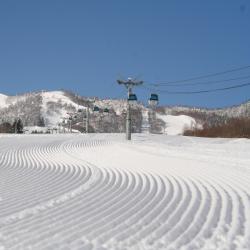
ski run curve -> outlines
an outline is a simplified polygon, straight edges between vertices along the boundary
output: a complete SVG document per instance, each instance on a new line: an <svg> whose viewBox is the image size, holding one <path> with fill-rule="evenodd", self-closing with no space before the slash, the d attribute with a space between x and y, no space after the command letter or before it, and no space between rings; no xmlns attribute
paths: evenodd
<svg viewBox="0 0 250 250"><path fill-rule="evenodd" d="M245 139L206 139L177 136L134 134L132 142L126 142L123 135L92 135L29 135L11 136L5 135L0 137L0 249L96 249L100 250L111 249L183 249L200 249L204 250L223 249L250 249L250 141Z"/></svg>

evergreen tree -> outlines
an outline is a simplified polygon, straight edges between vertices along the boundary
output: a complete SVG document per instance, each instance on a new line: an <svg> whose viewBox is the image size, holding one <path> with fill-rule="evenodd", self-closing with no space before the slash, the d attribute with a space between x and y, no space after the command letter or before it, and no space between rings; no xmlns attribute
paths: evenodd
<svg viewBox="0 0 250 250"><path fill-rule="evenodd" d="M41 115L38 119L38 121L37 125L41 127L45 127L45 122L43 117Z"/></svg>
<svg viewBox="0 0 250 250"><path fill-rule="evenodd" d="M18 119L17 124L17 133L23 133L23 123L21 119Z"/></svg>
<svg viewBox="0 0 250 250"><path fill-rule="evenodd" d="M20 119L15 120L12 126L12 129L14 133L23 133L23 124L21 119L19 118Z"/></svg>

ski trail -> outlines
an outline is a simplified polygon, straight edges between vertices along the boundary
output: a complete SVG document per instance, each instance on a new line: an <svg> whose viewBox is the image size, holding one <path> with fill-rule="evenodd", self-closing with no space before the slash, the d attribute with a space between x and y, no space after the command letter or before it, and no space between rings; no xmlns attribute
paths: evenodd
<svg viewBox="0 0 250 250"><path fill-rule="evenodd" d="M239 161L230 153L231 161L219 162L212 145L206 142L203 155L198 155L194 160L190 161L192 146L199 150L202 144L199 140L196 146L196 139L174 138L166 142L156 136L138 135L133 143L123 143L118 135L103 135L28 136L18 137L18 144L15 137L2 137L0 144L0 248L7 249L146 249L190 250L227 249L231 250L250 249L250 182L249 157L239 152ZM225 146L217 146L222 158L226 158L230 144ZM182 149L186 145L193 145L188 148Z"/></svg>

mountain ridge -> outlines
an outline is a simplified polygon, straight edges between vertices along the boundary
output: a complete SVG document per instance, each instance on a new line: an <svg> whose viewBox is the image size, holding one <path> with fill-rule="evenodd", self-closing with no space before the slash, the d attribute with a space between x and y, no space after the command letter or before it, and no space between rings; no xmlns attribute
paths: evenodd
<svg viewBox="0 0 250 250"><path fill-rule="evenodd" d="M1 118L0 122L11 122L20 117L23 121L25 126L43 126L52 127L59 126L62 121L68 119L68 113L76 113L80 109L85 112L89 101L95 101L95 103L90 105L90 110L91 120L90 124L93 132L124 132L125 128L126 110L126 99L105 99L90 97L86 97L80 96L70 91L63 90L53 91L48 91L42 90L15 96L4 95L0 93L0 114ZM195 119L196 123L202 124L209 121L212 124L226 117L250 117L250 101L229 107L212 109L186 106L171 106L167 105L158 107L153 111L148 107L140 103L133 105L133 131L139 133L147 129L152 132L159 133L164 133L166 126L166 121L171 121L176 120L173 116L189 116L191 120L187 123L185 118L181 127L184 127L184 124L192 124L193 128L195 125L192 119ZM80 130L83 128L83 115L79 115L72 124ZM100 107L100 115L96 114L92 110L94 106ZM109 117L105 116L103 111L106 107L109 111ZM147 117L145 119L145 113Z"/></svg>

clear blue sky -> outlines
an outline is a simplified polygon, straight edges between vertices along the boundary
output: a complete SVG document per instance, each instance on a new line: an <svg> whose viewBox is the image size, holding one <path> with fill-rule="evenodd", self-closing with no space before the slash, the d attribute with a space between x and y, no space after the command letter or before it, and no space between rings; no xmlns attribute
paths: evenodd
<svg viewBox="0 0 250 250"><path fill-rule="evenodd" d="M124 97L125 90L116 84L116 78L132 76L137 77L149 83L165 82L188 78L221 71L243 66L250 65L250 4L249 0L169 1L161 0L157 1L151 0L109 0L105 1L89 0L40 0L11 0L0 2L0 93L13 94L42 89L55 90L63 88L72 90L82 95L88 96L111 97ZM160 95L161 104L171 105L175 104L217 107L238 104L250 98L250 86L230 91L185 96L181 95ZM249 82L249 79L222 84L185 88L172 88L169 90L190 90L205 89ZM250 75L250 69L240 72L206 80L215 80ZM145 101L150 93L142 89L136 89L139 99Z"/></svg>

